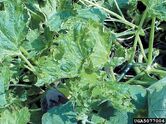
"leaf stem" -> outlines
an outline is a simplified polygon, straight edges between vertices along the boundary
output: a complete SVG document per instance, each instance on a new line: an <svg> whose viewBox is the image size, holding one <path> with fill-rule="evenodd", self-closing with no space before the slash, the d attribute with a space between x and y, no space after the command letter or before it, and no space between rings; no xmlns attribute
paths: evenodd
<svg viewBox="0 0 166 124"><path fill-rule="evenodd" d="M31 85L19 84L10 84L9 87L27 87L31 88L32 86Z"/></svg>
<svg viewBox="0 0 166 124"><path fill-rule="evenodd" d="M139 25L135 35L134 43L133 48L133 52L129 61L130 64L134 59L135 54L138 40L139 40L139 37L143 24L147 14L147 8L144 12Z"/></svg>
<svg viewBox="0 0 166 124"><path fill-rule="evenodd" d="M152 68L148 70L147 69L144 71L140 73L126 82L128 84L129 84L141 77L145 74L148 73L153 73L162 74L166 75L166 71L156 69Z"/></svg>
<svg viewBox="0 0 166 124"><path fill-rule="evenodd" d="M152 20L151 26L151 30L150 34L149 43L148 56L148 65L149 67L152 63L153 49L154 37L155 27L155 23L156 17L153 17Z"/></svg>
<svg viewBox="0 0 166 124"><path fill-rule="evenodd" d="M162 74L166 75L166 71L165 70L153 69L155 68L149 70L150 73L155 73Z"/></svg>
<svg viewBox="0 0 166 124"><path fill-rule="evenodd" d="M121 23L123 23L133 28L138 27L136 25L128 21L119 15L114 12L107 9L99 5L88 0L79 0L82 1L87 2L88 3L99 8L104 10L104 11L117 18L121 20Z"/></svg>
<svg viewBox="0 0 166 124"><path fill-rule="evenodd" d="M23 59L30 68L31 70L35 72L35 68L34 67L28 60L22 53L21 51L20 54L19 54L21 58L22 59Z"/></svg>
<svg viewBox="0 0 166 124"><path fill-rule="evenodd" d="M140 49L144 58L147 63L148 61L148 60L145 53L142 42L139 36L138 41L138 43L140 47Z"/></svg>
<svg viewBox="0 0 166 124"><path fill-rule="evenodd" d="M117 0L114 0L114 2L121 16L124 18L124 16L120 8L119 9L119 4L118 6Z"/></svg>
<svg viewBox="0 0 166 124"><path fill-rule="evenodd" d="M140 73L126 82L126 84L129 84L141 77L145 74L147 73L144 71Z"/></svg>
<svg viewBox="0 0 166 124"><path fill-rule="evenodd" d="M116 76L115 78L114 72L112 67L110 67L110 73L113 81L116 81Z"/></svg>
<svg viewBox="0 0 166 124"><path fill-rule="evenodd" d="M29 54L21 45L20 50L25 56L29 56Z"/></svg>
<svg viewBox="0 0 166 124"><path fill-rule="evenodd" d="M29 109L29 111L34 112L43 110L41 108L37 108L35 109Z"/></svg>

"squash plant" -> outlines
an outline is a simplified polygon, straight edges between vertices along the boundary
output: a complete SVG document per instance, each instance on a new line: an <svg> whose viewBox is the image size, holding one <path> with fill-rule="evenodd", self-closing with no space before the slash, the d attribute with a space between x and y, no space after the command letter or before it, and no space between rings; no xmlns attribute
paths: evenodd
<svg viewBox="0 0 166 124"><path fill-rule="evenodd" d="M163 103L165 98L164 94L166 70L164 62L165 52L165 48L166 0L50 0L0 0L0 123L7 124L65 124L133 124L133 118L145 118L149 117L164 118L165 114L165 107ZM159 97L160 102L155 101L155 97ZM162 109L158 114L158 108Z"/></svg>

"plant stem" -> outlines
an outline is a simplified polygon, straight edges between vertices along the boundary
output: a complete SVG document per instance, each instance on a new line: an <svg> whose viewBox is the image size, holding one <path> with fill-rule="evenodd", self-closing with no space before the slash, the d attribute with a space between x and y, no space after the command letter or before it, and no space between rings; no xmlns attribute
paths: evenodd
<svg viewBox="0 0 166 124"><path fill-rule="evenodd" d="M147 14L147 8L144 12L139 25L135 35L134 43L133 48L133 52L129 61L130 64L134 59L135 54L138 40L139 40L139 37L143 24Z"/></svg>
<svg viewBox="0 0 166 124"><path fill-rule="evenodd" d="M125 36L130 35L134 35L135 33L135 31L133 31L130 29L119 33L112 32L117 36L115 37L119 37L117 38Z"/></svg>
<svg viewBox="0 0 166 124"><path fill-rule="evenodd" d="M35 72L35 68L34 67L28 60L22 53L21 51L20 54L19 54L22 60L23 59L25 61L30 68L31 70Z"/></svg>
<svg viewBox="0 0 166 124"><path fill-rule="evenodd" d="M29 54L21 45L20 50L25 56L29 56Z"/></svg>
<svg viewBox="0 0 166 124"><path fill-rule="evenodd" d="M136 25L128 21L119 15L114 12L107 9L99 5L88 0L79 0L82 1L87 2L88 3L99 8L104 10L104 11L117 18L121 20L121 23L123 23L133 28L138 27Z"/></svg>
<svg viewBox="0 0 166 124"><path fill-rule="evenodd" d="M134 80L134 82L132 83L139 85L137 84L142 85L148 84L146 83L148 82L138 80Z"/></svg>
<svg viewBox="0 0 166 124"><path fill-rule="evenodd" d="M152 63L153 49L154 37L155 27L155 23L156 17L154 17L152 18L151 29L149 41L148 55L148 65L149 67Z"/></svg>
<svg viewBox="0 0 166 124"><path fill-rule="evenodd" d="M10 84L9 87L27 87L31 88L32 86L31 85L19 84Z"/></svg>
<svg viewBox="0 0 166 124"><path fill-rule="evenodd" d="M132 83L133 82L144 75L144 74L149 73L153 73L162 74L166 75L166 71L156 69L152 68L151 69L144 71L140 73L131 79L126 82L128 84Z"/></svg>
<svg viewBox="0 0 166 124"><path fill-rule="evenodd" d="M138 40L140 32L141 31L137 30L134 41L133 47L133 51L131 57L129 61L129 63L133 63L132 62L134 59L135 54Z"/></svg>
<svg viewBox="0 0 166 124"><path fill-rule="evenodd" d="M136 74L138 74L142 71L138 68L140 67L133 67L134 71L135 69Z"/></svg>
<svg viewBox="0 0 166 124"><path fill-rule="evenodd" d="M139 45L143 56L146 62L148 62L148 60L145 53L142 43L141 39L140 38L139 36L138 41Z"/></svg>
<svg viewBox="0 0 166 124"><path fill-rule="evenodd" d="M155 73L162 74L166 75L166 71L164 70L153 69L155 68L149 70L150 73Z"/></svg>
<svg viewBox="0 0 166 124"><path fill-rule="evenodd" d="M128 84L132 83L135 79L136 80L141 77L145 74L147 73L144 71L140 73L131 79L126 82Z"/></svg>
<svg viewBox="0 0 166 124"><path fill-rule="evenodd" d="M117 4L117 0L114 0L114 2L121 16L124 18L123 14L120 8L119 7L118 2Z"/></svg>
<svg viewBox="0 0 166 124"><path fill-rule="evenodd" d="M129 63L127 67L120 76L117 81L119 82L122 78L123 80L123 78L130 69L132 67L132 63Z"/></svg>
<svg viewBox="0 0 166 124"><path fill-rule="evenodd" d="M27 104L30 104L35 102L41 99L42 95L40 95L36 97L30 101L27 101Z"/></svg>
<svg viewBox="0 0 166 124"><path fill-rule="evenodd" d="M37 109L29 109L30 113L31 112L41 111L43 109L39 108L35 108Z"/></svg>
<svg viewBox="0 0 166 124"><path fill-rule="evenodd" d="M116 81L115 75L114 74L113 69L114 68L110 67L110 71L111 77L113 81Z"/></svg>

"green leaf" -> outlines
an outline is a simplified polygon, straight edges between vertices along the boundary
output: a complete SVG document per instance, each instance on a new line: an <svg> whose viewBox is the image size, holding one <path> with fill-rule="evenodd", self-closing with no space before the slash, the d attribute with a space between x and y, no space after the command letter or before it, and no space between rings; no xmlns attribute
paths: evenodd
<svg viewBox="0 0 166 124"><path fill-rule="evenodd" d="M71 42L70 37L65 37L65 34L62 40L60 37L59 41L59 45L57 49L57 47L55 47L54 52L55 56L49 58L47 57L40 58L38 61L38 65L40 68L39 78L37 83L36 84L37 86L41 85L54 82L55 81L61 78L69 78L74 77L78 75L78 69L80 68L82 60L82 56L80 54L79 49L76 44L72 41ZM46 65L48 66L45 66Z"/></svg>
<svg viewBox="0 0 166 124"><path fill-rule="evenodd" d="M137 0L117 0L117 2L120 8L124 9L124 8L128 7L128 8L132 6L132 7L136 5ZM115 0L113 0L113 1L114 1Z"/></svg>
<svg viewBox="0 0 166 124"><path fill-rule="evenodd" d="M6 98L5 97L5 93L4 82L1 81L1 78L0 81L0 107L2 107L6 104L7 104Z"/></svg>
<svg viewBox="0 0 166 124"><path fill-rule="evenodd" d="M30 114L28 108L25 107L19 110L13 111L12 112L6 109L3 113L0 114L1 115L0 119L0 123L7 124L25 124L29 122L30 118Z"/></svg>
<svg viewBox="0 0 166 124"><path fill-rule="evenodd" d="M27 31L27 29L28 15L25 9L24 10L24 5L22 4L20 0L11 0L9 1L4 1L4 11L0 11L0 50L1 56L0 54L0 59L4 58L6 56L17 55L19 52L19 47L24 39L26 35Z"/></svg>
<svg viewBox="0 0 166 124"><path fill-rule="evenodd" d="M147 90L143 87L139 85L128 85L128 90L131 95L131 96L133 100L134 101L132 101L136 108L139 109L144 108L146 104L147 96Z"/></svg>
<svg viewBox="0 0 166 124"><path fill-rule="evenodd" d="M52 55L49 57L47 56L39 58L38 62L39 70L38 83L37 81L36 85L40 86L44 84L51 83L61 78L70 78L74 77L79 76L79 70L81 69L82 65L85 61L92 62L94 68L101 68L104 64L108 62L109 58L109 51L111 46L111 42L109 32L103 32L102 30L102 26L99 25L99 24L92 21L89 21L84 24L78 24L76 23L74 27L68 31L67 35L62 33L61 36L59 36L55 42L59 46L55 45L56 46L52 45Z"/></svg>
<svg viewBox="0 0 166 124"><path fill-rule="evenodd" d="M112 102L108 101L107 101L103 103L102 103L99 108L98 113L98 117L94 119L93 115L92 118L93 122L96 122L97 120L98 124L102 124L100 123L105 122L107 124L118 124L116 123L121 124L130 124L128 121L129 117L128 116L128 112L126 111L121 110L117 110L112 106Z"/></svg>
<svg viewBox="0 0 166 124"><path fill-rule="evenodd" d="M143 3L147 6L149 15L152 17L155 16L161 20L165 21L166 19L166 4L165 0L142 0Z"/></svg>
<svg viewBox="0 0 166 124"><path fill-rule="evenodd" d="M41 53L42 51L45 47L45 43L43 41L42 36L41 38L39 30L35 29L37 30L29 30L27 34L26 38L28 41L23 43L23 47L27 50L25 51L29 51L29 56L30 58L36 55L37 54Z"/></svg>
<svg viewBox="0 0 166 124"><path fill-rule="evenodd" d="M105 12L97 8L86 8L84 9L78 9L77 12L78 15L77 16L81 18L88 19L88 20L91 19L97 22L99 22L104 23L104 19L105 20L107 16Z"/></svg>
<svg viewBox="0 0 166 124"><path fill-rule="evenodd" d="M124 62L125 62L126 59L123 57L114 57L109 61L111 62L109 62L111 67L115 68L115 67L120 65Z"/></svg>
<svg viewBox="0 0 166 124"><path fill-rule="evenodd" d="M124 62L129 60L130 57L132 52L131 53L132 49L130 48L131 49L127 49L121 45L121 44L116 41L115 41L112 46L112 50L115 51L113 53L114 57L111 57L110 62L108 62L112 65L111 66L115 67L121 64L121 63L125 63Z"/></svg>
<svg viewBox="0 0 166 124"><path fill-rule="evenodd" d="M42 124L54 124L55 122L59 124L77 124L76 115L76 114L73 109L73 106L71 102L69 102L65 104L60 106L56 107L53 108L43 115L42 120Z"/></svg>
<svg viewBox="0 0 166 124"><path fill-rule="evenodd" d="M116 111L114 114L114 116L110 117L109 121L105 124L118 124L116 123L121 124L130 124L130 122L128 122L128 117L127 112L123 111Z"/></svg>
<svg viewBox="0 0 166 124"><path fill-rule="evenodd" d="M73 8L72 0L62 0L60 1L55 0L51 1L45 1L45 3L44 7L41 7L42 12L45 14L46 18L46 22L45 22L48 27L49 27L51 31L59 31L61 27L61 24L67 20L67 19L75 14L75 12Z"/></svg>
<svg viewBox="0 0 166 124"><path fill-rule="evenodd" d="M42 112L40 111L31 111L31 115L30 122L33 124L41 124L42 123L41 120L42 116Z"/></svg>
<svg viewBox="0 0 166 124"><path fill-rule="evenodd" d="M129 10L131 8L132 9L136 6L137 0L116 0L117 3L120 9L121 9L123 13L127 12L128 11L123 11L124 10ZM118 11L115 3L115 0L108 0L105 2L105 6L112 10L116 12Z"/></svg>
<svg viewBox="0 0 166 124"><path fill-rule="evenodd" d="M95 41L96 42L91 55L90 56L91 61L92 61L94 69L95 68L101 68L104 64L108 62L110 53L111 43L111 39L109 33L103 32L102 29L98 28L97 27L96 25L93 29L93 26L89 32L90 35L91 33L91 37L93 37Z"/></svg>
<svg viewBox="0 0 166 124"><path fill-rule="evenodd" d="M76 106L78 106L77 110L79 113L80 114L82 113L87 114L91 109L95 108L101 103L104 101L111 101L113 108L114 106L117 110L128 111L133 111L134 107L131 102L131 95L130 95L128 90L124 90L127 85L123 85L115 83L116 82L103 81L103 79L96 73L91 72L91 73L82 72L80 76L80 79L74 81L70 81L70 85L71 95L74 100L72 101L76 103ZM106 91L108 92L105 92ZM92 97L89 97L90 96Z"/></svg>
<svg viewBox="0 0 166 124"><path fill-rule="evenodd" d="M165 107L166 101L165 102L166 98L165 93L166 89L166 78L164 78L160 80L155 83L148 88L148 99L149 113L148 113L150 118L165 118L166 116L166 105Z"/></svg>
<svg viewBox="0 0 166 124"><path fill-rule="evenodd" d="M99 116L95 115L93 115L91 119L91 122L96 124L100 124L105 122L106 120L103 118Z"/></svg>
<svg viewBox="0 0 166 124"><path fill-rule="evenodd" d="M45 20L45 16L44 15L41 11L40 6L38 3L38 1L34 0L28 0L24 1L24 2L26 6L26 8L30 15L30 19L29 26L31 29L35 29L40 28L41 23Z"/></svg>
<svg viewBox="0 0 166 124"><path fill-rule="evenodd" d="M5 107L3 106L7 104L7 103L5 91L8 90L11 76L9 68L6 66L2 66L4 67L0 67L0 107Z"/></svg>

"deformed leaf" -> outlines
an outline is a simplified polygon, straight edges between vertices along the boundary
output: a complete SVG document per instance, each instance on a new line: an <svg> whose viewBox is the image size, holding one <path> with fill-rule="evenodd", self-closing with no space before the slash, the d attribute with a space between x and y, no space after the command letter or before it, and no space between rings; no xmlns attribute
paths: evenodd
<svg viewBox="0 0 166 124"><path fill-rule="evenodd" d="M91 33L91 37L94 38L95 42L96 42L91 55L90 56L91 61L92 61L94 69L95 68L99 68L103 66L104 64L108 62L110 53L111 43L111 39L109 33L103 32L100 28L96 29L98 28L96 27L93 28L93 26L89 32L90 35Z"/></svg>
<svg viewBox="0 0 166 124"><path fill-rule="evenodd" d="M27 13L23 5L20 0L11 0L9 1L4 1L4 6L5 10L4 11L0 11L0 54L0 59L5 57L6 56L14 55L18 54L19 50L19 45L21 44L25 37L27 32L27 28L26 26L29 18Z"/></svg>
<svg viewBox="0 0 166 124"><path fill-rule="evenodd" d="M38 59L39 65L41 72L38 78L38 81L36 85L42 85L47 83L51 83L61 78L69 78L74 77L78 75L78 69L79 69L81 65L82 57L80 54L79 50L76 44L68 39L70 37L66 37L66 39L60 40L59 43L59 48L56 49L57 51L60 50L60 53L55 53L55 56L53 57L45 57ZM45 66L46 65L48 66Z"/></svg>
<svg viewBox="0 0 166 124"><path fill-rule="evenodd" d="M105 12L97 8L84 8L86 9L81 9L77 10L78 15L76 16L86 19L91 19L95 21L97 21L103 23L106 18L106 16L107 16Z"/></svg>
<svg viewBox="0 0 166 124"><path fill-rule="evenodd" d="M79 76L79 70L81 69L82 65L85 61L92 62L92 64L95 69L100 68L106 63L108 62L109 58L109 51L111 46L111 42L109 33L107 32L103 32L102 30L102 26L97 24L93 21L89 21L84 24L78 24L76 23L74 27L68 31L67 35L63 34L57 38L58 39L54 42L58 44L59 45L53 47L53 56L48 57L48 56L43 57L39 58L38 63L39 68L40 72L38 77L38 81L36 85L40 86L44 84L51 83L61 78L70 78L74 77Z"/></svg>
<svg viewBox="0 0 166 124"><path fill-rule="evenodd" d="M117 8L115 1L116 3L117 1L117 4L122 11L122 13L125 13L124 9L125 10L129 10L131 8L132 9L136 6L137 0L108 0L105 2L105 6L116 12L118 11Z"/></svg>
<svg viewBox="0 0 166 124"><path fill-rule="evenodd" d="M41 7L41 11L45 14L46 18L46 22L45 20L46 25L50 28L51 31L59 31L62 23L66 21L69 17L74 15L74 13L75 13L73 9L72 0L64 0L56 1L58 0L53 0L51 1L45 1L45 3L44 7Z"/></svg>
<svg viewBox="0 0 166 124"><path fill-rule="evenodd" d="M39 30L37 29L33 30L29 30L26 36L27 41L25 42L23 42L22 46L27 52L28 50L28 58L32 58L37 56L37 55L41 54L46 47L48 43L48 41L46 41L45 37L42 37Z"/></svg>
<svg viewBox="0 0 166 124"><path fill-rule="evenodd" d="M165 0L142 0L143 3L147 6L148 12L151 17L155 16L161 20L164 20L165 22L166 18L166 4Z"/></svg>

